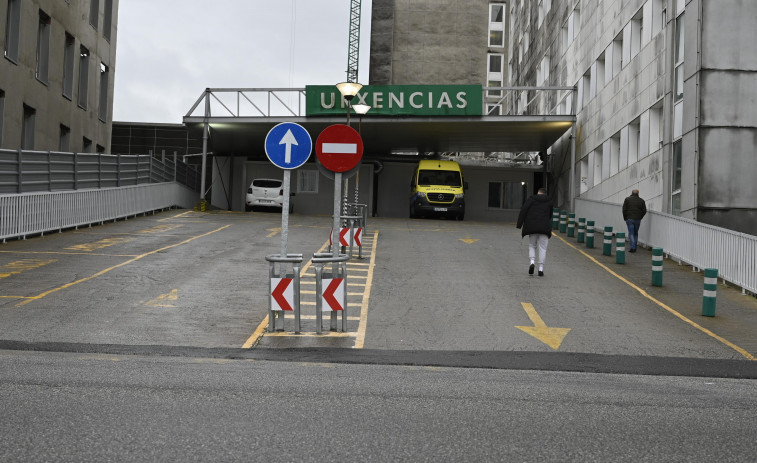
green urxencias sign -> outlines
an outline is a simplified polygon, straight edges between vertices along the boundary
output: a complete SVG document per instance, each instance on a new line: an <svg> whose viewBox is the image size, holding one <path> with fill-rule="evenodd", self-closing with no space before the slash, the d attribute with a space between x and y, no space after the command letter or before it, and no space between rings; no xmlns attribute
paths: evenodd
<svg viewBox="0 0 757 463"><path fill-rule="evenodd" d="M382 85L378 86L363 86L351 104L363 104L371 106L370 115L436 116L482 116L482 86L478 85ZM342 115L346 113L346 104L339 91L334 85L306 85L306 116L333 115Z"/></svg>

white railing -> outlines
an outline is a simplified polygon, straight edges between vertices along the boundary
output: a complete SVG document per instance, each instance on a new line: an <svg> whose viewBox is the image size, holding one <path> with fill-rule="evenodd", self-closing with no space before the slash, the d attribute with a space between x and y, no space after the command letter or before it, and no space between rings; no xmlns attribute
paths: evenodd
<svg viewBox="0 0 757 463"><path fill-rule="evenodd" d="M757 236L746 234L659 212L649 211L641 223L639 234L639 243L651 247L661 247L669 257L699 269L710 268L717 268L719 277L753 294L757 294ZM606 226L612 226L614 231L627 231L622 216L622 205L576 198L575 202L576 206L576 219L581 218L594 221L597 232L595 239L601 239L601 230Z"/></svg>
<svg viewBox="0 0 757 463"><path fill-rule="evenodd" d="M11 195L0 195L0 240L4 241L9 238L23 238L27 236L114 220L156 210L178 206L184 208L191 208L197 200L197 193L177 183L158 183L124 187L67 191L30 193Z"/></svg>

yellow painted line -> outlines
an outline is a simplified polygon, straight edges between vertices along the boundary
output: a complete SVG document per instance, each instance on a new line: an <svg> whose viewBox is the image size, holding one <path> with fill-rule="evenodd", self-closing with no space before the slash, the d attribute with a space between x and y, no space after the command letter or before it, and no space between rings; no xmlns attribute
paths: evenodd
<svg viewBox="0 0 757 463"><path fill-rule="evenodd" d="M31 297L25 296L16 296L0 295L0 299L31 299Z"/></svg>
<svg viewBox="0 0 757 463"><path fill-rule="evenodd" d="M4 251L0 250L0 253L16 254L29 255L80 255L108 257L136 257L136 254L108 254L100 253L78 252L71 252L49 251Z"/></svg>
<svg viewBox="0 0 757 463"><path fill-rule="evenodd" d="M363 299L361 307L360 321L358 325L358 334L356 339L354 348L359 349L363 349L365 340L368 310L369 303L375 265L376 249L379 231L375 230L373 237L373 241L371 249L371 253L369 269L366 282L366 286L363 295Z"/></svg>
<svg viewBox="0 0 757 463"><path fill-rule="evenodd" d="M277 332L271 333L266 333L266 336L279 337L354 337L358 334L354 332L338 332L324 331L321 335L314 332L301 332L297 334L289 332Z"/></svg>
<svg viewBox="0 0 757 463"><path fill-rule="evenodd" d="M175 307L174 305L166 303L166 301L174 301L178 300L178 289L175 289L168 293L163 294L152 300L145 303L146 306L157 307Z"/></svg>
<svg viewBox="0 0 757 463"><path fill-rule="evenodd" d="M0 279L5 278L47 265L58 261L55 259L49 259L45 260L37 259L23 259L18 261L13 262L0 266Z"/></svg>
<svg viewBox="0 0 757 463"><path fill-rule="evenodd" d="M170 225L158 225L154 227L138 231L137 233L141 234L145 234L162 233L178 228L184 226L180 224L172 224Z"/></svg>
<svg viewBox="0 0 757 463"><path fill-rule="evenodd" d="M597 260L592 256L573 245L555 233L553 236L557 236L562 241L569 246L573 248L617 278L640 293L643 296L681 320L707 335L713 338L736 351L748 360L757 360L757 357L746 350L722 337L716 334L710 330L698 324L652 296L644 290L612 270L608 267Z"/></svg>
<svg viewBox="0 0 757 463"><path fill-rule="evenodd" d="M17 304L15 307L19 307L29 303L29 302L43 298L51 294L61 290L66 289L79 284L93 279L103 275L115 269L125 266L143 258L166 250L186 244L197 239L205 237L215 233L231 226L232 225L227 225L203 234L195 236L181 242L166 246L137 256L124 262L100 271L88 277L83 278L52 289L39 294Z"/></svg>
<svg viewBox="0 0 757 463"><path fill-rule="evenodd" d="M159 221L165 221L182 217L190 214L195 211L186 211L176 215L158 220Z"/></svg>
<svg viewBox="0 0 757 463"><path fill-rule="evenodd" d="M133 238L108 238L92 243L87 243L75 245L63 248L67 250L92 251L119 244L122 244L133 240Z"/></svg>
<svg viewBox="0 0 757 463"><path fill-rule="evenodd" d="M272 232L268 234L267 237L270 238L275 236L279 233L280 233L282 229L281 227L276 227L278 228L274 228L268 229L266 230Z"/></svg>

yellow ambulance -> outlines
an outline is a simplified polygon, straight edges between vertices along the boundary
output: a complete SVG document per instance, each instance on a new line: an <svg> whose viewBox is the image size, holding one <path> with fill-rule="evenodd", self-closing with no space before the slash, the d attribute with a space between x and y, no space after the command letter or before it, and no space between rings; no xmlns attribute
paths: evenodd
<svg viewBox="0 0 757 463"><path fill-rule="evenodd" d="M422 160L418 164L412 177L409 210L409 218L432 216L444 216L464 220L465 210L464 191L468 188L463 178L462 170L457 162L445 160Z"/></svg>

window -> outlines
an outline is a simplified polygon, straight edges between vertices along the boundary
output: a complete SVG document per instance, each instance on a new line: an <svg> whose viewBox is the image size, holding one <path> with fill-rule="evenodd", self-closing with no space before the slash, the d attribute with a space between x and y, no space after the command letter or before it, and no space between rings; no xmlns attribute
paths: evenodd
<svg viewBox="0 0 757 463"><path fill-rule="evenodd" d="M633 164L639 160L640 150L641 129L640 119L637 118L628 125L628 163Z"/></svg>
<svg viewBox="0 0 757 463"><path fill-rule="evenodd" d="M18 59L20 35L21 5L21 0L8 0L6 20L5 43L4 53L6 58L16 63Z"/></svg>
<svg viewBox="0 0 757 463"><path fill-rule="evenodd" d="M92 140L86 137L82 137L82 152L86 153L91 152L92 148Z"/></svg>
<svg viewBox="0 0 757 463"><path fill-rule="evenodd" d="M41 10L39 12L38 41L37 42L37 57L36 78L47 85L48 77L50 42L50 27L51 21L50 17Z"/></svg>
<svg viewBox="0 0 757 463"><path fill-rule="evenodd" d="M34 149L35 122L36 110L33 108L24 104L23 107L22 136L21 145L21 149L31 150Z"/></svg>
<svg viewBox="0 0 757 463"><path fill-rule="evenodd" d="M98 144L96 146L96 153L100 154L104 154L105 152L105 148L102 146Z"/></svg>
<svg viewBox="0 0 757 463"><path fill-rule="evenodd" d="M99 11L99 0L90 0L90 7L89 22L96 31L98 29Z"/></svg>
<svg viewBox="0 0 757 463"><path fill-rule="evenodd" d="M550 60L547 52L542 59L540 63L539 68L537 68L537 85L545 85L549 83Z"/></svg>
<svg viewBox="0 0 757 463"><path fill-rule="evenodd" d="M101 62L100 65L100 92L99 99L98 116L101 121L106 122L108 114L108 100L109 78L109 67Z"/></svg>
<svg viewBox="0 0 757 463"><path fill-rule="evenodd" d="M598 90L609 82L606 70L605 63L605 52L603 51L597 59L595 63L593 80L597 89Z"/></svg>
<svg viewBox="0 0 757 463"><path fill-rule="evenodd" d="M680 101L683 97L684 78L683 73L684 49L684 16L683 14L676 18L675 25L674 61L675 71L674 94L674 101Z"/></svg>
<svg viewBox="0 0 757 463"><path fill-rule="evenodd" d="M663 139L663 131L662 102L660 102L648 110L648 153L653 153L662 147Z"/></svg>
<svg viewBox="0 0 757 463"><path fill-rule="evenodd" d="M630 22L628 26L630 30L630 58L635 57L640 52L642 44L643 24L643 7L637 13Z"/></svg>
<svg viewBox="0 0 757 463"><path fill-rule="evenodd" d="M297 193L318 193L319 186L318 183L319 176L318 171L314 170L304 169L297 169Z"/></svg>
<svg viewBox="0 0 757 463"><path fill-rule="evenodd" d="M682 146L682 141L679 140L673 143L672 166L672 181L671 188L672 186L671 201L671 211L673 215L680 215L681 211L681 186Z"/></svg>
<svg viewBox="0 0 757 463"><path fill-rule="evenodd" d="M87 109L88 97L88 81L89 59L89 50L81 45L80 49L79 68L78 104L82 109Z"/></svg>
<svg viewBox="0 0 757 463"><path fill-rule="evenodd" d="M504 54L497 54L489 53L488 58L487 75L489 87L503 87L503 78ZM490 90L486 92L488 97L499 97L503 94L501 90Z"/></svg>
<svg viewBox="0 0 757 463"><path fill-rule="evenodd" d="M539 0L538 9L538 24L537 28L541 26L547 14L551 9L551 0Z"/></svg>
<svg viewBox="0 0 757 463"><path fill-rule="evenodd" d="M487 104L487 115L502 115L502 105L500 104Z"/></svg>
<svg viewBox="0 0 757 463"><path fill-rule="evenodd" d="M592 185L597 185L602 182L603 178L603 173L602 175L603 167L603 157L601 147L593 151L594 156L593 171L593 181Z"/></svg>
<svg viewBox="0 0 757 463"><path fill-rule="evenodd" d="M520 209L524 203L527 195L527 186L525 182L489 182L488 207L498 209Z"/></svg>
<svg viewBox="0 0 757 463"><path fill-rule="evenodd" d="M64 52L63 75L63 95L70 100L73 96L74 74L75 52L75 41L73 36L66 32L65 35Z"/></svg>
<svg viewBox="0 0 757 463"><path fill-rule="evenodd" d="M613 78L619 74L624 65L623 60L623 31L616 36L606 52L609 52L609 57L605 58L610 61L612 66L612 76Z"/></svg>
<svg viewBox="0 0 757 463"><path fill-rule="evenodd" d="M605 143L603 147L603 157L609 158L610 164L610 169L609 176L612 176L618 173L621 168L626 166L621 165L620 147L621 139L621 135L619 131L607 141Z"/></svg>
<svg viewBox="0 0 757 463"><path fill-rule="evenodd" d="M567 42L570 43L574 41L577 37L580 30L580 10L576 7L570 14L568 18L567 27Z"/></svg>
<svg viewBox="0 0 757 463"><path fill-rule="evenodd" d="M70 151L70 128L62 124L60 125L59 146L59 151L66 152Z"/></svg>
<svg viewBox="0 0 757 463"><path fill-rule="evenodd" d="M589 160L589 155L580 160L580 183L579 187L580 189L580 193L584 193L589 189L590 185Z"/></svg>
<svg viewBox="0 0 757 463"><path fill-rule="evenodd" d="M493 3L489 5L489 47L504 47L504 12L505 10L504 3Z"/></svg>
<svg viewBox="0 0 757 463"><path fill-rule="evenodd" d="M108 41L112 40L111 39L112 18L113 12L113 0L105 0L104 12L103 33L104 38Z"/></svg>

